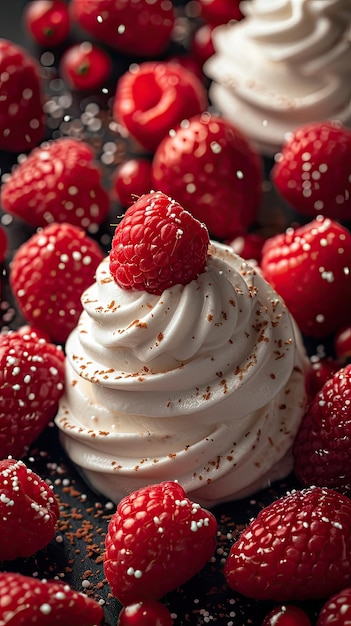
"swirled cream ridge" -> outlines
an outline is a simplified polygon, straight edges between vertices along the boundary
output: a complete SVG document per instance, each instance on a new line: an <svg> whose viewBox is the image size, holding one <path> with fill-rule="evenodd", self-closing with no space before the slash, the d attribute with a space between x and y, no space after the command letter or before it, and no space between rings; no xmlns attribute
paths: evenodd
<svg viewBox="0 0 351 626"><path fill-rule="evenodd" d="M199 503L209 506L250 494L287 475L292 469L291 446L305 408L305 354L299 334L283 302L256 270L226 246L211 242L206 270L188 285L174 285L159 296L142 291L129 291L119 288L110 274L108 257L101 263L96 273L96 281L82 296L83 312L78 326L71 334L66 345L66 391L55 420L66 452L94 489L116 502L127 493L151 482L178 480Z"/></svg>
<svg viewBox="0 0 351 626"><path fill-rule="evenodd" d="M280 149L287 133L306 123L329 119L338 120L347 125L351 125L351 83L350 78L351 56L351 3L347 0L251 0L240 5L245 17L239 22L217 27L212 34L215 53L204 65L204 71L213 81L210 91L210 99L221 114L235 124L253 140L263 153L270 155Z"/></svg>

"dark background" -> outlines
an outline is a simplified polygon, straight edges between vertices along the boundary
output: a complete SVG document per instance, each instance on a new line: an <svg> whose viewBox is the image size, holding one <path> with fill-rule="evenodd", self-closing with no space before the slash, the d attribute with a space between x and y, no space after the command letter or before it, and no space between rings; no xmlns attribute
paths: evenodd
<svg viewBox="0 0 351 626"><path fill-rule="evenodd" d="M19 44L23 44L23 42L27 45L28 41L24 34L24 30L22 26L22 11L25 4L26 4L26 0L0 0L0 37L10 39Z"/></svg>

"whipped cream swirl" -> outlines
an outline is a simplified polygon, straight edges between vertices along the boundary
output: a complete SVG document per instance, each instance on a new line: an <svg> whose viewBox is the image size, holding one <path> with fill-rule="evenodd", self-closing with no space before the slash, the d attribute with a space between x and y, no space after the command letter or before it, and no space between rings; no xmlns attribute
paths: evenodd
<svg viewBox="0 0 351 626"><path fill-rule="evenodd" d="M217 27L213 34L215 53L205 64L204 71L213 81L210 91L211 101L221 114L230 120L255 141L263 153L270 155L280 149L287 133L306 123L329 119L337 120L351 126L351 5L350 0L251 0L240 5L245 16L242 21Z"/></svg>
<svg viewBox="0 0 351 626"><path fill-rule="evenodd" d="M78 326L71 334L66 345L66 393L61 402L56 421L64 448L93 488L116 502L127 493L147 484L164 480L178 480L190 495L206 506L247 495L288 474L292 467L291 446L302 416L305 404L304 372L305 356L299 335L283 302L255 269L222 244L211 243L206 271L188 285L175 285L158 296L142 291L124 291L112 280L107 257L98 267L95 283L82 295L83 312Z"/></svg>

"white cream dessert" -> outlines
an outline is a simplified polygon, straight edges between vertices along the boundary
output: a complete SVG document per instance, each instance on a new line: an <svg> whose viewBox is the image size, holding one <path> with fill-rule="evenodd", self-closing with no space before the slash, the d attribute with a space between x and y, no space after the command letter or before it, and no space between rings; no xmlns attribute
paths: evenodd
<svg viewBox="0 0 351 626"><path fill-rule="evenodd" d="M240 7L245 16L241 21L217 27L213 33L214 55L204 64L204 71L213 81L210 90L210 99L217 110L254 140L263 154L271 155L280 149L287 133L306 123L328 119L338 120L347 125L351 125L351 82L350 78L351 58L351 0L251 0L241 3Z"/></svg>
<svg viewBox="0 0 351 626"><path fill-rule="evenodd" d="M99 266L95 282L82 296L83 312L78 326L70 336L66 345L67 389L55 421L61 432L61 441L68 455L94 489L116 502L127 493L149 483L177 479L192 498L207 506L246 496L287 475L292 470L291 445L303 414L305 403L305 356L299 334L283 302L257 271L226 246L211 242L206 270L188 284L171 286L160 295L153 295L144 291L128 291L118 286L110 274L108 257Z"/></svg>

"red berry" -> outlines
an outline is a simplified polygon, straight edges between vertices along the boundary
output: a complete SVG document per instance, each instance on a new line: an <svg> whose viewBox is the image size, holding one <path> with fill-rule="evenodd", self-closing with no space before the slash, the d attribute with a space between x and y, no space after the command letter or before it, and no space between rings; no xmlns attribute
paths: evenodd
<svg viewBox="0 0 351 626"><path fill-rule="evenodd" d="M198 219L204 222L213 236L222 239L229 239L255 222L259 209L261 197L261 159L251 146L245 136L229 122L221 118L207 113L193 117L176 128L169 136L164 138L155 153L152 165L154 187L175 198Z"/></svg>
<svg viewBox="0 0 351 626"><path fill-rule="evenodd" d="M196 61L201 69L207 59L214 55L215 51L213 42L212 37L212 33L215 27L215 26L208 24L203 24L197 28L192 37L190 44L190 51L191 55Z"/></svg>
<svg viewBox="0 0 351 626"><path fill-rule="evenodd" d="M100 47L88 41L84 41L73 45L64 52L61 58L59 69L62 77L70 89L85 91L99 89L110 76L112 68L112 63L108 54Z"/></svg>
<svg viewBox="0 0 351 626"><path fill-rule="evenodd" d="M32 325L23 325L19 327L16 331L17 333L23 337L28 338L30 337L34 339L37 338L38 340L43 339L48 342L50 342L50 338L49 335L42 330L37 328Z"/></svg>
<svg viewBox="0 0 351 626"><path fill-rule="evenodd" d="M292 605L283 605L274 608L265 618L263 622L262 626L311 626L311 623L307 615L303 610L296 606Z"/></svg>
<svg viewBox="0 0 351 626"><path fill-rule="evenodd" d="M202 70L202 68L198 63L192 54L190 53L185 53L173 54L167 58L167 62L172 63L178 64L200 80L201 84L203 83L204 77Z"/></svg>
<svg viewBox="0 0 351 626"><path fill-rule="evenodd" d="M0 560L4 561L30 557L48 545L55 535L57 520L59 516L59 506L52 488L39 476L26 466L24 462L10 458L0 461L0 531L2 539L0 546Z"/></svg>
<svg viewBox="0 0 351 626"><path fill-rule="evenodd" d="M151 162L145 158L133 158L125 161L117 168L113 176L112 183L112 193L121 204L122 206L127 207L133 203L140 196L149 192L152 188L151 167Z"/></svg>
<svg viewBox="0 0 351 626"><path fill-rule="evenodd" d="M44 429L57 412L58 399L62 396L64 388L64 356L61 349L41 338L29 329L25 332L12 332L0 334L0 457L4 458L10 455L16 458L24 456L30 445Z"/></svg>
<svg viewBox="0 0 351 626"><path fill-rule="evenodd" d="M134 56L151 57L159 55L165 51L169 44L175 21L175 12L171 0L155 0L151 3L147 0L96 0L72 0L70 6L73 19L84 29L92 35L99 41L126 54Z"/></svg>
<svg viewBox="0 0 351 626"><path fill-rule="evenodd" d="M49 335L54 342L64 343L70 333L77 324L82 308L80 298L84 290L93 282L96 268L104 256L98 244L85 234L84 230L66 223L59 224L55 223L44 228L22 244L15 254L10 269L10 284L21 311L28 322Z"/></svg>
<svg viewBox="0 0 351 626"><path fill-rule="evenodd" d="M149 61L130 68L118 81L115 97L113 111L114 117L126 127L132 137L144 148L150 152L154 152L163 138L167 136L169 131L177 125L184 119L200 113L206 109L208 104L207 95L204 85L194 74L178 63Z"/></svg>
<svg viewBox="0 0 351 626"><path fill-rule="evenodd" d="M348 626L351 622L351 586L335 594L326 601L321 610L317 620L316 626Z"/></svg>
<svg viewBox="0 0 351 626"><path fill-rule="evenodd" d="M310 359L310 367L306 375L306 389L310 400L313 400L324 384L329 378L335 374L340 367L340 363L332 358L330 357L321 358L315 357Z"/></svg>
<svg viewBox="0 0 351 626"><path fill-rule="evenodd" d="M181 486L175 482L164 482L139 489L121 500L114 515L110 521L106 538L106 551L104 557L105 574L114 595L126 606L135 602L156 600L185 582L201 569L213 554L216 545L217 523L213 514L190 501Z"/></svg>
<svg viewBox="0 0 351 626"><path fill-rule="evenodd" d="M103 622L103 609L95 600L72 589L68 584L58 581L34 578L16 573L0 572L0 596L3 600L0 604L0 623L16 626L28 626L32 624L36 626L75 626L97 626Z"/></svg>
<svg viewBox="0 0 351 626"><path fill-rule="evenodd" d="M261 268L264 276L284 299L287 306L303 333L316 338L326 336L337 331L349 322L351 302L351 282L350 278L351 258L351 233L338 223L327 218L320 217L311 222L294 230L290 228L283 234L279 234L268 239L263 247L262 253Z"/></svg>
<svg viewBox="0 0 351 626"><path fill-rule="evenodd" d="M351 325L347 325L338 332L335 337L334 343L335 351L337 356L340 361L345 362L351 357Z"/></svg>
<svg viewBox="0 0 351 626"><path fill-rule="evenodd" d="M345 496L327 488L314 487L299 491L293 491L262 509L256 518L250 522L237 541L232 545L229 556L225 564L225 575L229 586L238 593L261 600L273 600L277 602L300 601L306 599L325 598L351 584L350 560L351 556L351 500Z"/></svg>
<svg viewBox="0 0 351 626"><path fill-rule="evenodd" d="M28 3L24 8L23 18L26 30L37 43L41 46L55 47L65 41L69 34L70 26L70 21L68 5L66 2L59 0L35 0Z"/></svg>
<svg viewBox="0 0 351 626"><path fill-rule="evenodd" d="M200 0L201 13L202 17L208 22L215 25L225 24L231 20L238 20L242 19L243 15L240 9L240 4L241 0Z"/></svg>
<svg viewBox="0 0 351 626"><path fill-rule="evenodd" d="M176 202L160 192L153 192L143 196L130 207L117 227L112 242L110 257L110 271L117 284L124 289L145 290L150 293L159 294L177 283L185 285L193 280L205 269L209 239L207 229Z"/></svg>
<svg viewBox="0 0 351 626"><path fill-rule="evenodd" d="M29 151L45 138L45 115L43 111L43 92L38 65L28 52L15 44L5 39L0 39L0 66L1 86L0 109L0 150L14 152Z"/></svg>
<svg viewBox="0 0 351 626"><path fill-rule="evenodd" d="M236 254L247 260L254 260L259 264L261 259L263 244L264 246L265 239L258 234L252 233L245 233L237 235L230 241L228 243Z"/></svg>
<svg viewBox="0 0 351 626"><path fill-rule="evenodd" d="M295 461L294 469L300 481L305 485L325 485L337 489L351 489L351 473L349 459L349 455L351 444L351 364L339 370L325 383L312 402L305 415L295 440L293 449Z"/></svg>
<svg viewBox="0 0 351 626"><path fill-rule="evenodd" d="M150 600L146 600L144 601L129 605L123 607L119 615L117 626L173 626L173 621L167 608L159 602Z"/></svg>
<svg viewBox="0 0 351 626"><path fill-rule="evenodd" d="M18 165L2 187L1 196L2 206L4 210L18 217L35 227L42 226L52 222L68 222L91 232L95 232L102 221L106 216L109 208L109 197L102 185L100 168L94 161L94 153L90 146L85 142L72 138L61 138L43 144L31 152L27 158Z"/></svg>
<svg viewBox="0 0 351 626"><path fill-rule="evenodd" d="M351 185L350 174L351 152L351 130L336 122L329 122L325 121L302 126L289 136L283 147L280 157L272 171L272 179L281 196L299 212L312 217L322 214L333 219L351 220Z"/></svg>

